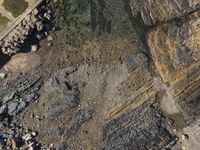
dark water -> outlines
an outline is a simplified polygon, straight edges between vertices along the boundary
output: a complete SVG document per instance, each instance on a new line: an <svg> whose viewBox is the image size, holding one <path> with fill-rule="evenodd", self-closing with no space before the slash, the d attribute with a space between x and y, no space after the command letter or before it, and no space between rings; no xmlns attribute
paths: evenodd
<svg viewBox="0 0 200 150"><path fill-rule="evenodd" d="M35 31L30 35L29 36L24 42L24 43L20 49L20 53L27 53L31 51L31 46L34 45L39 45L39 41L40 42L36 37L35 34L37 33Z"/></svg>
<svg viewBox="0 0 200 150"><path fill-rule="evenodd" d="M11 57L0 52L0 70L11 58Z"/></svg>

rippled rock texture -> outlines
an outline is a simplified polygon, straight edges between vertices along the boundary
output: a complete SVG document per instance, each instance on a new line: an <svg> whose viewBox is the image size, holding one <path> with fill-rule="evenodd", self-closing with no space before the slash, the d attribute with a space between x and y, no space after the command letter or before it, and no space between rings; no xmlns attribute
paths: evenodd
<svg viewBox="0 0 200 150"><path fill-rule="evenodd" d="M156 67L164 82L168 82L173 90L174 91L170 94L172 99L183 99L181 106L184 100L184 109L192 111L195 116L198 114L198 104L198 100L194 100L198 97L199 92L193 93L195 91L199 88L199 73L200 69L199 67L200 55L199 51L200 47L200 18L199 20L200 15L199 11L198 11L178 21L174 21L173 23L169 23L159 26L151 31L149 35L149 40L148 38L150 48L151 48ZM189 116L192 114L188 114Z"/></svg>
<svg viewBox="0 0 200 150"><path fill-rule="evenodd" d="M44 48L42 53L36 51L41 57L41 65L33 65L31 72L35 74L34 69L39 69L39 77L30 82L24 81L21 86L10 88L13 84L5 84L4 91L0 90L1 98L0 117L3 113L3 122L7 116L17 116L25 128L32 129L38 133L37 140L44 148L51 146L61 150L70 150L79 149L88 150L92 149L97 150L155 150L168 149L177 150L184 149L199 150L200 112L200 80L199 76L200 68L200 23L199 0L183 0L131 0L130 4L123 0L91 1L79 1L58 1L55 12L57 23L60 23L61 30L54 33L55 42L52 40L52 47ZM147 34L144 26L149 26ZM139 26L139 21L145 25ZM24 64L30 64L25 59ZM15 93L10 96L10 90ZM27 103L23 106L22 100ZM62 5L62 11L58 9ZM63 18L66 13L70 14Z"/></svg>
<svg viewBox="0 0 200 150"><path fill-rule="evenodd" d="M130 3L131 3L132 11L132 12L134 16L142 19L142 23L143 23L148 26L151 26L157 24L161 22L165 22L179 17L184 16L196 10L200 7L199 2L199 0L131 0Z"/></svg>

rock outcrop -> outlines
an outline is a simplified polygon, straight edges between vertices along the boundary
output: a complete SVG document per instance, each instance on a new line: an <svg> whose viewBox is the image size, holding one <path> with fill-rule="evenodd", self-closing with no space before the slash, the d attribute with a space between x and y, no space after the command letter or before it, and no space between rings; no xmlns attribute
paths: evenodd
<svg viewBox="0 0 200 150"><path fill-rule="evenodd" d="M176 109L175 113L183 115L184 119L189 126L182 130L191 134L193 140L194 147L192 147L196 150L199 146L198 142L194 142L196 137L195 131L199 129L199 125L198 121L200 117L200 104L199 100L200 94L200 80L199 76L200 68L200 51L199 53L200 45L200 9L199 11L200 4L200 0L165 0L131 0L130 3L132 8L132 12L133 16L137 18L145 27L149 26L149 32L147 35L147 39L148 43L152 56L153 63L155 66L155 71L157 75L161 77L160 83L164 85L162 90L158 88L158 92L165 91L165 95L162 101L166 101L164 103L166 106L169 100L170 105ZM188 148L189 144L183 146Z"/></svg>
<svg viewBox="0 0 200 150"><path fill-rule="evenodd" d="M21 114L19 119L23 125L23 127L32 128L39 133L37 139L45 149L51 146L61 150L66 149L101 149L110 150L125 149L130 150L134 149L139 150L156 149L154 150L169 149L178 150L186 148L194 150L198 150L199 146L200 125L200 79L199 75L200 69L200 21L199 0L131 0L132 13L139 20L150 29L146 36L150 52L146 53L147 49L143 44L144 40L133 40L132 36L116 33L107 33L97 40L90 40L81 46L81 51L70 50L66 56L56 49L52 59L55 59L51 65L59 68L48 68L49 66L45 64L38 66L37 72L28 69L26 77L30 72L38 76L30 75L27 79L21 75L10 84L10 82L2 84L2 88L0 91L0 116L5 126L8 117L13 124L12 116L17 117L28 106L27 112ZM104 5L112 6L118 2L120 7L124 4L121 0L117 1L108 0ZM54 38L55 44L60 45L63 32ZM23 132L23 139L31 139L31 134ZM9 139L5 136L0 134L0 144L6 146L5 142L1 144L1 140ZM26 68L32 65L27 60L23 62ZM65 68L69 63L77 67ZM117 17L110 22L115 24L119 18ZM57 60L61 56L55 54L63 54L63 59ZM71 63L63 61L65 59L69 59ZM111 26L116 30L120 29L123 25L118 28ZM48 37L48 41L52 41L52 37ZM16 85L10 88L15 83ZM166 106L168 111L164 107Z"/></svg>
<svg viewBox="0 0 200 150"><path fill-rule="evenodd" d="M164 22L187 15L190 13L195 11L200 7L199 0L131 0L130 3L132 10L133 16L134 16L140 20L141 20L141 22L148 26L156 25L157 24L161 22Z"/></svg>
<svg viewBox="0 0 200 150"><path fill-rule="evenodd" d="M190 116L198 116L199 108L197 97L199 92L194 92L199 88L200 84L199 75L200 67L199 63L200 59L200 55L199 51L200 47L200 12L198 11L186 17L185 17L178 21L174 21L173 23L167 23L157 27L151 31L148 37L149 45L152 51L153 59L155 63L157 69L164 82L169 83L170 87L172 90L170 94L170 98L175 99L180 99L180 104L183 109L183 113L189 113L186 115Z"/></svg>
<svg viewBox="0 0 200 150"><path fill-rule="evenodd" d="M166 129L167 123L162 113L160 112L153 106L148 102L144 103L138 107L121 116L124 116L119 118L111 120L105 127L104 132L104 139L106 142L104 150L123 149L135 149L142 150L153 149L157 150L164 149L171 149L177 140L175 135L171 133Z"/></svg>

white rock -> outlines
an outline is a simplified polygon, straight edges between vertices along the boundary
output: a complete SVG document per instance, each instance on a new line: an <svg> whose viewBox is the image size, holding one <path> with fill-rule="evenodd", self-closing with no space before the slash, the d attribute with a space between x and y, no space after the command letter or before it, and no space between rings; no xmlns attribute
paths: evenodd
<svg viewBox="0 0 200 150"><path fill-rule="evenodd" d="M29 150L33 150L35 149L31 146L30 148L29 146Z"/></svg>
<svg viewBox="0 0 200 150"><path fill-rule="evenodd" d="M31 136L35 136L34 137L38 134L35 132L30 133L33 135Z"/></svg>
<svg viewBox="0 0 200 150"><path fill-rule="evenodd" d="M53 41L54 40L52 36L50 34L47 38L47 41Z"/></svg>
<svg viewBox="0 0 200 150"><path fill-rule="evenodd" d="M48 36L48 34L49 33L45 32L45 36Z"/></svg>
<svg viewBox="0 0 200 150"><path fill-rule="evenodd" d="M10 54L16 54L18 52L10 48L7 48L7 52Z"/></svg>
<svg viewBox="0 0 200 150"><path fill-rule="evenodd" d="M0 114L4 113L7 107L6 105L2 105L4 106L0 107Z"/></svg>
<svg viewBox="0 0 200 150"><path fill-rule="evenodd" d="M44 28L44 26L42 22L41 21L37 21L39 22L36 22L36 26L38 31L42 31Z"/></svg>
<svg viewBox="0 0 200 150"><path fill-rule="evenodd" d="M31 47L31 51L35 52L36 51L38 50L38 46L36 45L32 45Z"/></svg>
<svg viewBox="0 0 200 150"><path fill-rule="evenodd" d="M36 36L38 40L41 40L42 39L42 35L38 34Z"/></svg>
<svg viewBox="0 0 200 150"><path fill-rule="evenodd" d="M33 12L35 16L36 15L39 13L39 12L37 8L35 8Z"/></svg>
<svg viewBox="0 0 200 150"><path fill-rule="evenodd" d="M32 143L28 144L28 148L29 146L28 150L34 150L34 146L33 148L34 142L30 142Z"/></svg>
<svg viewBox="0 0 200 150"><path fill-rule="evenodd" d="M6 78L7 74L3 72L1 73L0 74L0 78L3 78L1 79Z"/></svg>
<svg viewBox="0 0 200 150"><path fill-rule="evenodd" d="M53 146L55 145L51 144L50 143L49 148L53 148Z"/></svg>
<svg viewBox="0 0 200 150"><path fill-rule="evenodd" d="M33 139L32 138L31 134L27 133L29 134L24 134L26 135L22 136L22 140L23 139L26 141L31 140L29 139Z"/></svg>

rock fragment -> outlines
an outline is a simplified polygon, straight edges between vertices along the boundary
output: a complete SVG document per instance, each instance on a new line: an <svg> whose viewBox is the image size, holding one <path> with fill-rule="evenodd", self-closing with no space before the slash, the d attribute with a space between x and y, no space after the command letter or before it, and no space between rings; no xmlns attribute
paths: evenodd
<svg viewBox="0 0 200 150"><path fill-rule="evenodd" d="M23 134L22 139L24 139L26 141L33 139L32 138L31 134L29 133L24 135Z"/></svg>
<svg viewBox="0 0 200 150"><path fill-rule="evenodd" d="M32 45L31 47L31 51L35 52L39 49L38 45Z"/></svg>
<svg viewBox="0 0 200 150"><path fill-rule="evenodd" d="M0 78L5 79L7 75L6 73L2 72L0 74Z"/></svg>

